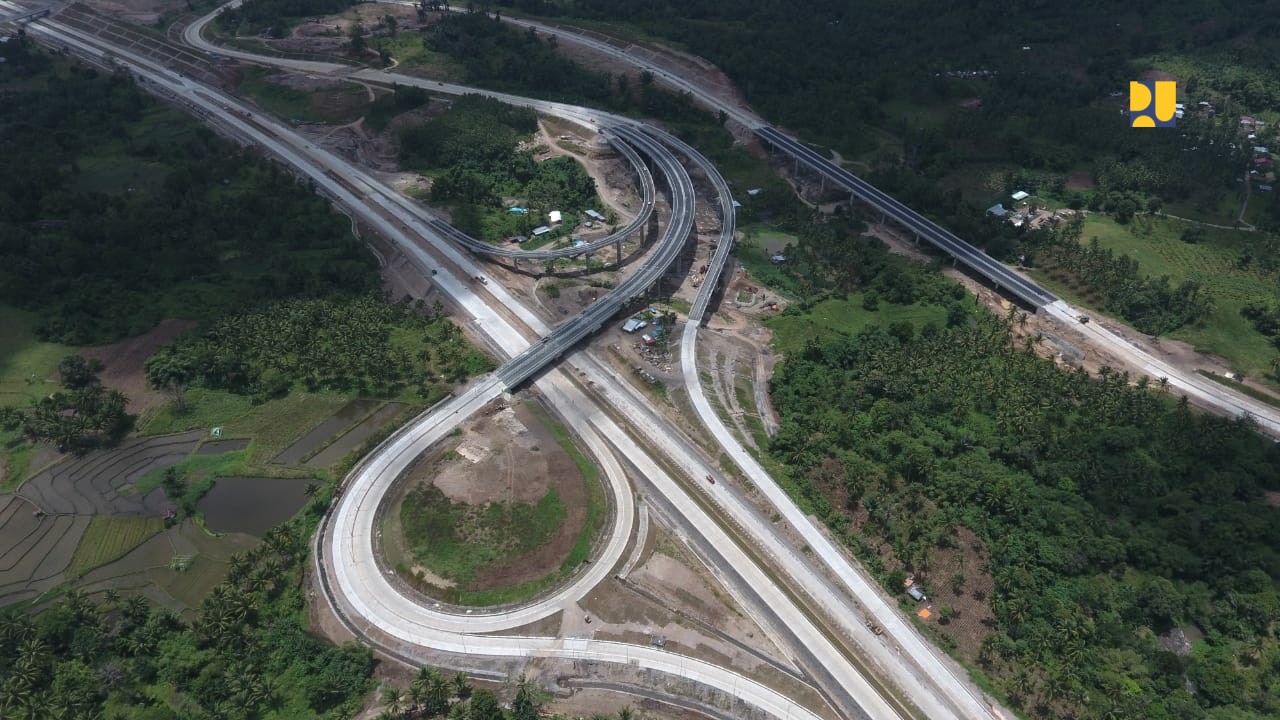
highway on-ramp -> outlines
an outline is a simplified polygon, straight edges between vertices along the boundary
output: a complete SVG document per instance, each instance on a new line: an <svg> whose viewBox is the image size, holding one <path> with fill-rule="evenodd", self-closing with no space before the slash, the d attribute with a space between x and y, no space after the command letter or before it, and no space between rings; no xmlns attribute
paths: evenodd
<svg viewBox="0 0 1280 720"><path fill-rule="evenodd" d="M574 43L652 72L657 80L690 95L703 106L725 112L728 117L753 132L765 142L791 155L925 239L1018 300L1073 325L1082 311L1072 307L1038 284L992 258L792 137L783 133L743 106L727 101L716 92L631 52L632 46L603 41L582 30L541 21L504 15L502 21L557 37L560 41ZM1232 417L1250 416L1266 434L1280 439L1280 411L1192 372L1170 365L1148 351L1095 326L1082 326L1082 330L1096 346L1125 359L1129 364L1146 372L1153 378L1167 378L1171 387L1183 392L1200 405Z"/></svg>
<svg viewBox="0 0 1280 720"><path fill-rule="evenodd" d="M394 481L393 467L431 444L431 439L502 392L506 388L536 376L557 357L565 356L570 366L585 374L622 417L629 418L629 428L619 427L611 415L594 408L594 400L583 395L566 374L555 370L536 379L537 386L601 461L611 482L616 475L609 468L614 452L624 457L678 507L689 524L699 530L703 540L721 553L717 563L737 569L759 600L774 612L776 621L792 639L804 644L811 658L823 667L856 703L862 715L880 718L899 714L859 674L771 577L760 571L756 561L688 498L688 490L628 437L628 430L648 438L651 445L662 447L674 439L669 425L646 409L632 387L612 376L612 372L589 354L571 350L575 342L613 317L606 307L568 322L555 334L500 287L478 289L442 270L436 283L466 311L480 318L476 326L516 360L401 432L367 459L362 468L386 463L370 473L385 482ZM474 634L491 629L563 607L581 588L576 578L570 589L555 593L552 599L514 610L461 617L455 612L434 613L412 597L404 607L391 596L404 597L404 593L381 570L371 552L372 526L359 523L346 524L351 533L328 531L320 552L331 587L342 582L336 572L350 566L354 581L330 598L378 628L406 642L480 655L558 657L627 662L697 678L721 689L732 687L734 693L776 715L803 712L774 692L723 668L705 667L694 660L658 650L582 639L483 637ZM325 192L347 207L373 205L379 213L393 213L403 225L432 242L431 254L422 250L396 226L378 228L405 248L425 270L434 267L440 255L469 274L474 266L443 243L445 239L460 243L419 207L383 192L376 181L332 159L323 159L323 170L341 174L348 183L320 183ZM858 624L848 602L809 569L811 561L799 557L754 510L740 506L727 487L721 497L712 498L762 547L774 567L785 567L795 560L804 570L786 571L830 612L845 612L837 621L851 635L848 626ZM878 671L895 676L898 688L921 688L912 698L932 717L983 717L990 713L965 705L976 698L964 687L958 696L918 679L920 666L937 673L936 652L934 657L927 654L912 658L915 667L906 673L894 672L901 661L893 657L873 659ZM646 146L660 166L665 162L647 137L652 134L670 143L662 134L637 130L634 122L587 109L488 92L499 99L605 128L637 147ZM409 82L410 78L366 70L353 71L342 65L249 56L250 61L285 66L302 63L298 70L344 75L370 82ZM717 185L730 240L721 242L714 260L718 274L732 246L732 214L727 187ZM695 479L708 469L696 453L679 450L667 460ZM350 517L371 513L379 496L376 488L368 487L363 494L352 494ZM779 498L769 497L786 515L796 528L808 527L822 536L778 489ZM524 332L512 325L504 313L496 313L487 306L493 301L533 332L548 338L530 348ZM412 82L455 94L475 93L475 89L412 78ZM257 141L294 165L296 160L279 151L279 137ZM691 325L704 313L715 283L709 281ZM202 111L232 125L240 121L202 103ZM874 588L851 586L865 607L868 597L880 597ZM661 262L664 248L680 246L664 242L676 237L667 233L651 253ZM853 568L836 548L836 558L820 558L839 574L839 561ZM328 154L307 145L305 154L295 143L297 154L323 158ZM328 517L331 524L342 522L342 504ZM602 556L612 556L617 533L606 544ZM686 328L684 353L695 347ZM752 471L732 452L735 461L752 478ZM680 193L673 187L673 218ZM353 475L347 486L348 493L358 489ZM216 52L226 55L243 54L215 47ZM667 178L670 185L683 186L683 180ZM923 643L907 625L906 633ZM620 513L620 526L631 521ZM642 277L634 286L640 288L647 279ZM668 166L664 174L680 174ZM713 182L719 177L711 168ZM684 366L688 374L692 360Z"/></svg>
<svg viewBox="0 0 1280 720"><path fill-rule="evenodd" d="M370 535L357 531L358 542L324 541L328 550L319 556L356 551L362 555L327 564L326 575L339 570L353 573L344 590L329 597L349 609L361 610L360 623L414 644L472 654L511 657L557 657L627 664L667 672L722 690L777 717L816 718L812 712L774 690L733 671L669 651L580 638L565 639L480 636L437 628L441 620L419 602L399 603L394 599L403 596L362 549L371 547ZM290 134L289 129L262 117L247 123L244 108L236 101L181 78L118 47L109 52L134 72L148 77L157 88L243 138L249 139L311 177L327 195L357 210L383 234L413 252L416 244L382 213L393 213L400 222L426 235L426 228L389 198L376 195L377 188L362 173ZM595 409L563 372L545 374L536 385L599 459L610 454L603 436L684 512L694 527L703 531L707 542L723 551L722 561L736 565L779 617L784 627L803 622L779 588L711 520L684 497L682 486L640 448L607 415ZM442 268L434 280L469 312L478 315L477 328L501 346L518 351L529 344L504 316L489 309L488 301L476 298L471 285ZM395 448L404 442L421 447L444 423L433 418L462 418L506 386L496 374L481 381L449 403L396 435ZM106 54L94 39L50 23L36 30L36 35L103 62ZM382 450L369 457L364 465L400 462L412 449L397 453ZM848 667L835 670L854 687L863 679ZM894 717L892 711L881 711L870 694L869 717ZM689 229L681 222L669 224L667 237L678 238ZM349 482L343 496L370 499L374 492L357 493ZM509 308L537 330L548 330L516 308ZM484 289L518 306L503 288ZM473 616L464 619L469 629L485 622ZM342 183L332 178L335 167L348 175ZM533 617L551 603L542 602L528 613ZM468 260L453 255L449 259L466 269ZM341 503L330 517L340 518L345 506ZM449 256L449 248L432 245L434 250ZM362 192L357 196L351 189L352 183ZM509 616L502 625L517 621Z"/></svg>

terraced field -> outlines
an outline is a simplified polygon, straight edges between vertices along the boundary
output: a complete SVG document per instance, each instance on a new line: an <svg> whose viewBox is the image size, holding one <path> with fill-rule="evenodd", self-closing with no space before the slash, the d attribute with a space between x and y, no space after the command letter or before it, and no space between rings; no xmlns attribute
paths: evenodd
<svg viewBox="0 0 1280 720"><path fill-rule="evenodd" d="M225 453L251 454L248 464L281 462L320 469L337 462L407 409L403 403L324 397L301 402L307 411L289 414L301 401L283 400L268 414L254 407L228 420L230 439L212 440L204 428L171 434L134 437L117 447L67 459L42 470L10 494L0 494L0 607L37 598L71 583L92 593L109 588L138 592L178 612L189 611L223 577L229 556L257 544L254 534L292 515L305 501L305 488L312 478L226 478L226 486L208 496L198 508L228 532L212 535L189 521L165 530L163 516L176 507L154 480L160 469L217 463L221 457L244 463ZM298 437L301 428L313 428Z"/></svg>
<svg viewBox="0 0 1280 720"><path fill-rule="evenodd" d="M0 606L34 598L64 582L63 574L90 520L87 516L64 515L56 516L39 515L35 505L17 495L0 495Z"/></svg>
<svg viewBox="0 0 1280 720"><path fill-rule="evenodd" d="M152 536L164 530L164 520L159 517L150 517L99 515L92 518L66 570L68 578L75 578L87 571L118 559Z"/></svg>
<svg viewBox="0 0 1280 720"><path fill-rule="evenodd" d="M204 434L202 430L175 435L134 439L115 449L90 453L49 467L23 484L16 494L0 495L0 606L35 599L95 565L113 560L159 529L153 524L148 532L109 532L92 542L107 542L103 547L85 548L77 559L77 549L96 516L108 521L112 516L140 521L148 517L158 520L171 506L161 489L144 495L130 492L131 484L149 471L175 464L194 451Z"/></svg>
<svg viewBox="0 0 1280 720"><path fill-rule="evenodd" d="M202 429L174 435L140 438L126 441L121 447L106 451L90 453L58 464L34 476L19 489L19 494L49 515L164 515L171 507L163 492L157 489L143 495L131 491L133 483L149 472L174 465L188 457L206 434Z"/></svg>

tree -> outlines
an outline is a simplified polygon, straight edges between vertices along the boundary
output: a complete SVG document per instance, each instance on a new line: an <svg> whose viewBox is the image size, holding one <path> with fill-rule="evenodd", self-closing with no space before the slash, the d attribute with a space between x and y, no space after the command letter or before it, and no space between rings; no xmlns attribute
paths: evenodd
<svg viewBox="0 0 1280 720"><path fill-rule="evenodd" d="M1195 244L1201 242L1206 239L1207 234L1204 228L1198 225L1191 225L1184 230L1181 235L1181 240L1186 243L1191 244Z"/></svg>
<svg viewBox="0 0 1280 720"><path fill-rule="evenodd" d="M483 688L474 690L469 701L469 720L504 720L504 714L493 691Z"/></svg>
<svg viewBox="0 0 1280 720"><path fill-rule="evenodd" d="M362 55L367 48L367 42L364 36L364 27L360 22L356 22L349 30L349 48L351 53L355 55Z"/></svg>
<svg viewBox="0 0 1280 720"><path fill-rule="evenodd" d="M169 395L178 413L185 413L187 409L185 393L195 374L193 365L196 360L190 353L183 351L187 346L172 345L161 348L144 362L144 371L149 385Z"/></svg>
<svg viewBox="0 0 1280 720"><path fill-rule="evenodd" d="M452 682L454 694L460 699L463 700L469 699L472 693L472 688L468 677L464 672L458 671L452 678Z"/></svg>
<svg viewBox="0 0 1280 720"><path fill-rule="evenodd" d="M103 368L101 361L96 358L87 359L77 354L65 356L59 363L58 368L61 379L61 384L68 389L75 390L87 387L98 383L97 373Z"/></svg>
<svg viewBox="0 0 1280 720"><path fill-rule="evenodd" d="M404 707L405 693L403 689L394 685L388 684L384 685L380 693L380 701L387 711L394 716L403 713Z"/></svg>
<svg viewBox="0 0 1280 720"><path fill-rule="evenodd" d="M169 467L164 470L161 482L161 486L169 500L175 502L185 494L186 490L186 486L180 477L175 467Z"/></svg>
<svg viewBox="0 0 1280 720"><path fill-rule="evenodd" d="M538 720L539 714L537 707L529 690L527 684L523 678L521 678L516 696L513 701L512 708L511 720Z"/></svg>

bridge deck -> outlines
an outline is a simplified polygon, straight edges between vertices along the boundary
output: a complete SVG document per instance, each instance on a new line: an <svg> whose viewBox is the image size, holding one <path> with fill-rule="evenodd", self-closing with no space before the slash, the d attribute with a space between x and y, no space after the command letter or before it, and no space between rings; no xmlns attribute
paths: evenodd
<svg viewBox="0 0 1280 720"><path fill-rule="evenodd" d="M784 152L853 194L913 231L920 237L942 250L1017 299L1037 309L1059 300L1056 296L920 214L804 145L768 126L754 130L760 139L776 149Z"/></svg>

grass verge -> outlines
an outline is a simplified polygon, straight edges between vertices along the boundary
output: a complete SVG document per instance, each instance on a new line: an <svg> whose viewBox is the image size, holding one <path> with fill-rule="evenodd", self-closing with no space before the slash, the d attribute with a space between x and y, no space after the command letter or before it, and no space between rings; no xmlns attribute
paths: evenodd
<svg viewBox="0 0 1280 720"><path fill-rule="evenodd" d="M1215 382L1233 389L1243 394L1273 407L1280 408L1280 400L1245 384L1217 374L1209 370L1197 369L1197 373Z"/></svg>

